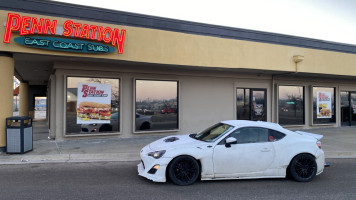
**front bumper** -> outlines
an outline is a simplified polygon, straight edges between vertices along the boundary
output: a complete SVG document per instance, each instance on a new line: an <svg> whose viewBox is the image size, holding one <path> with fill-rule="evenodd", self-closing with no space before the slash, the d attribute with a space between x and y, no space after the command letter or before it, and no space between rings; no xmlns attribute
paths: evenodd
<svg viewBox="0 0 356 200"><path fill-rule="evenodd" d="M138 175L139 175L155 182L166 182L166 169L170 161L170 158L166 158L162 157L158 159L156 159L152 157L147 155L148 153L152 151L148 146L147 146L142 149L140 154L141 160L137 167L138 167ZM149 173L149 172L155 165L159 165L159 167L155 173Z"/></svg>

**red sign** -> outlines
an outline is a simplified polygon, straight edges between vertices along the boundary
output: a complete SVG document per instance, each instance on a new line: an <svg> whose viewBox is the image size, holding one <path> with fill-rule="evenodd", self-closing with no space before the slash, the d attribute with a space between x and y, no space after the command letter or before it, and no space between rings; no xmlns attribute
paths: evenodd
<svg viewBox="0 0 356 200"><path fill-rule="evenodd" d="M81 92L83 93L82 97L107 97L108 95L109 94L104 94L104 90L97 90L95 86L90 86L83 84L82 87L83 85Z"/></svg>
<svg viewBox="0 0 356 200"><path fill-rule="evenodd" d="M112 46L117 46L119 55L123 53L126 31L125 29L121 29L121 30L114 28L91 25L73 22L72 20L66 20L63 25L63 31L62 35L68 37L73 37L91 40L102 41L106 43L111 43ZM19 31L20 35L39 34L46 34L55 35L57 27L57 20L53 20L33 17L23 16L22 17L18 14L12 13L8 13L6 24L5 32L3 40L4 43L10 43L11 37L11 33L14 31Z"/></svg>

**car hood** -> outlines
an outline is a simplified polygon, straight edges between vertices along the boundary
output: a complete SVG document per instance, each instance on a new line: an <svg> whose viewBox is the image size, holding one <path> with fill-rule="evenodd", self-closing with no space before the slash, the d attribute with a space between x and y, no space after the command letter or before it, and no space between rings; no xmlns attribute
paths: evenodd
<svg viewBox="0 0 356 200"><path fill-rule="evenodd" d="M201 141L191 138L188 133L187 135L175 135L162 138L153 142L149 144L149 148L154 151L162 150L166 150L178 148L184 148L188 147L199 146L207 143L202 141Z"/></svg>

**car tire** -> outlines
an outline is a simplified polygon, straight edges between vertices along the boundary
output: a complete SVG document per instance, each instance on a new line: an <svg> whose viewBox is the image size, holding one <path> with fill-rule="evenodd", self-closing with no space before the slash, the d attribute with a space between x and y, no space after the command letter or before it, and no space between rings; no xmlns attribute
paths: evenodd
<svg viewBox="0 0 356 200"><path fill-rule="evenodd" d="M308 154L300 154L296 156L295 156L291 162L289 168L289 172L291 177L295 180L299 182L308 182L312 180L316 175L317 169L317 164L314 157Z"/></svg>
<svg viewBox="0 0 356 200"><path fill-rule="evenodd" d="M168 174L171 181L175 184L182 186L186 186L192 184L198 179L200 172L200 168L198 162L193 158L189 156L182 156L175 158L170 164L168 170Z"/></svg>
<svg viewBox="0 0 356 200"><path fill-rule="evenodd" d="M150 123L149 122L145 122L141 125L140 130L146 130L150 129Z"/></svg>

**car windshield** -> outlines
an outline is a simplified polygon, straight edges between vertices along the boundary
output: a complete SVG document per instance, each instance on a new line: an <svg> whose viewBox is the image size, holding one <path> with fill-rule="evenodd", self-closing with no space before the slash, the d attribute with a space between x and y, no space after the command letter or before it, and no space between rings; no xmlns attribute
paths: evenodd
<svg viewBox="0 0 356 200"><path fill-rule="evenodd" d="M194 136L194 138L202 141L209 142L213 142L217 140L218 138L222 136L226 133L233 129L233 126L221 123L219 123L201 132Z"/></svg>

